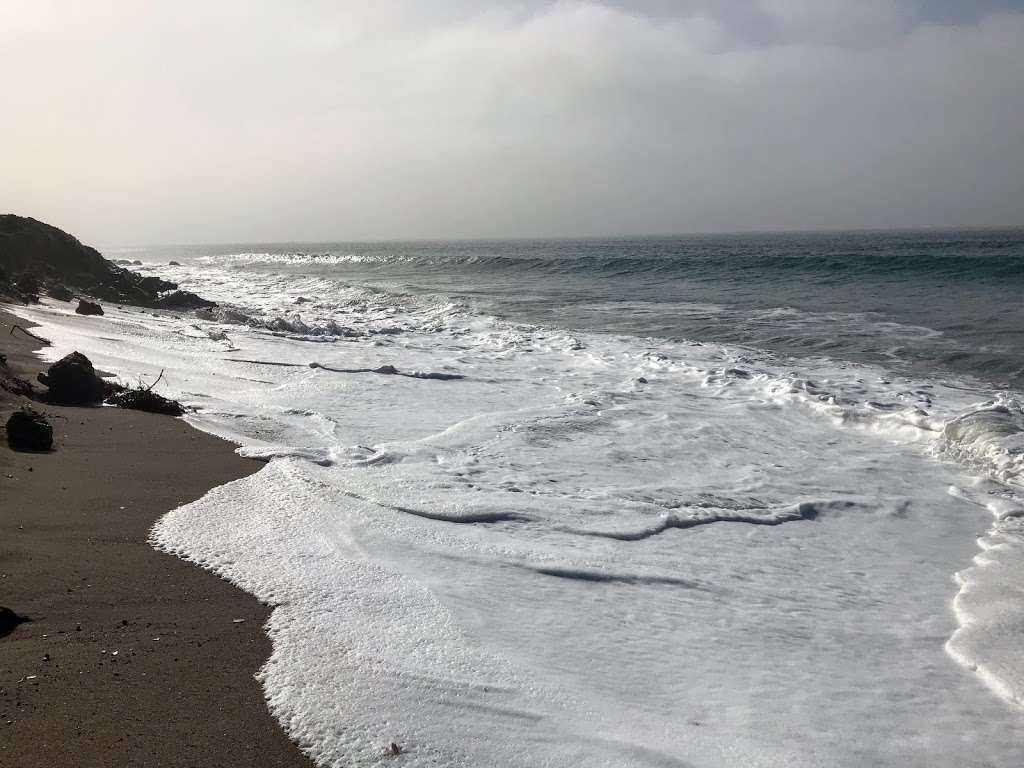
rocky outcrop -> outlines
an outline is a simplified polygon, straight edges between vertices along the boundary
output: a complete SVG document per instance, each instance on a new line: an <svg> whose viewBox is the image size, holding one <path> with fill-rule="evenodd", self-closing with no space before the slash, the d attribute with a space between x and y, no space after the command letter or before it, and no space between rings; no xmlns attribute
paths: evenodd
<svg viewBox="0 0 1024 768"><path fill-rule="evenodd" d="M52 427L44 415L25 405L19 410L12 413L6 424L6 432L9 445L16 450L47 451L52 447L53 437L53 431Z"/></svg>
<svg viewBox="0 0 1024 768"><path fill-rule="evenodd" d="M157 294L165 292L174 291L178 289L178 284L171 281L165 280L156 276L147 276L140 279L139 286L148 293Z"/></svg>
<svg viewBox="0 0 1024 768"><path fill-rule="evenodd" d="M25 301L54 285L74 289L94 298L120 304L130 304L153 308L162 307L185 309L216 305L185 291L177 297L178 284L153 276L143 276L106 259L96 250L83 244L66 232L31 218L7 214L0 216L0 297ZM135 260L130 265L140 266L141 262Z"/></svg>
<svg viewBox="0 0 1024 768"><path fill-rule="evenodd" d="M0 215L0 266L10 275L34 274L40 279L55 277L64 277L68 283L80 286L95 283L106 277L112 265L104 259L98 251L82 244L68 233L33 219L10 215Z"/></svg>
<svg viewBox="0 0 1024 768"><path fill-rule="evenodd" d="M209 309L217 306L215 302L206 300L189 291L176 290L163 296L156 302L156 306L161 308L182 310L189 309Z"/></svg>
<svg viewBox="0 0 1024 768"><path fill-rule="evenodd" d="M96 373L90 359L78 352L73 352L52 365L47 371L38 375L39 382L48 387L47 398L50 402L67 405L75 405L94 404L102 402L106 393L104 382Z"/></svg>

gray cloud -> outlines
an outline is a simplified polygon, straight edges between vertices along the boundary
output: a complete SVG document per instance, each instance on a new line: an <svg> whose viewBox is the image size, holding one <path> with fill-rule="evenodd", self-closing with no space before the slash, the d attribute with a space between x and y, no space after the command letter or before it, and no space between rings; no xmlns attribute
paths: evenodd
<svg viewBox="0 0 1024 768"><path fill-rule="evenodd" d="M1024 13L994 6L984 14L955 14L947 5L935 19L910 0L751 0L745 3L679 2L375 2L67 3L8 0L0 10L0 158L4 171L0 209L36 215L98 242L499 236L1024 223Z"/></svg>

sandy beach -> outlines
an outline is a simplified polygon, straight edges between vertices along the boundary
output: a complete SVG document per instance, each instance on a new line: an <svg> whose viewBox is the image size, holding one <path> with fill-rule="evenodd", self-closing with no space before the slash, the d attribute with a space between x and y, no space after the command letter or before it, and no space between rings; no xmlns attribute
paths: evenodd
<svg viewBox="0 0 1024 768"><path fill-rule="evenodd" d="M262 627L269 609L220 578L151 548L146 542L150 527L166 511L202 496L208 489L256 471L261 465L236 457L231 445L168 417L104 407L69 408L35 404L51 417L56 448L50 453L14 452L4 442L0 450L0 603L32 619L0 639L0 766L298 766L310 764L269 715L255 674L271 651ZM0 308L0 346L14 372L32 381L42 365L32 353L40 344L22 333L10 334L11 322L21 322ZM19 399L0 391L0 411L5 419Z"/></svg>

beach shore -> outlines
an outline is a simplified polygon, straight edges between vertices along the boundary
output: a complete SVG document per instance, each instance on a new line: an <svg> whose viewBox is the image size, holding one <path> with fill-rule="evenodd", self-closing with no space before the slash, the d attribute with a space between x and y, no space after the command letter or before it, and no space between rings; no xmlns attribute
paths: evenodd
<svg viewBox="0 0 1024 768"><path fill-rule="evenodd" d="M54 431L54 451L25 454L0 444L0 604L32 619L0 639L0 766L310 766L272 718L254 675L270 654L270 643L262 628L270 609L209 572L152 549L146 542L150 528L161 515L219 485L255 472L261 465L236 456L231 445L169 417L105 407L71 408L34 404L49 415ZM0 308L0 348L14 372L31 381L43 366L33 354L40 343L9 328L19 320ZM0 390L0 414L4 421L20 399Z"/></svg>

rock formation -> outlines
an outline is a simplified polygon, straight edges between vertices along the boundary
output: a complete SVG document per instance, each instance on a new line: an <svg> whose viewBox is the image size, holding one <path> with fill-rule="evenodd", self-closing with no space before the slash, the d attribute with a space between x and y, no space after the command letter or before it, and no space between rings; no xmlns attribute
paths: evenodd
<svg viewBox="0 0 1024 768"><path fill-rule="evenodd" d="M6 214L0 216L0 298L28 301L44 289L53 290L51 286L74 289L94 298L116 303L150 307L170 307L176 309L191 309L216 305L186 291L178 291L178 284L153 276L143 276L106 259L96 250L83 244L69 234L35 219ZM132 265L139 266L141 262L133 260Z"/></svg>
<svg viewBox="0 0 1024 768"><path fill-rule="evenodd" d="M52 427L44 415L27 406L12 413L6 424L6 431L8 442L12 448L19 450L47 451L52 447L53 437L53 431Z"/></svg>
<svg viewBox="0 0 1024 768"><path fill-rule="evenodd" d="M51 402L67 405L93 404L102 402L106 393L104 382L96 374L90 359L78 352L73 352L52 365L47 372L38 374L38 381L48 387L47 399Z"/></svg>

